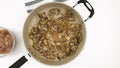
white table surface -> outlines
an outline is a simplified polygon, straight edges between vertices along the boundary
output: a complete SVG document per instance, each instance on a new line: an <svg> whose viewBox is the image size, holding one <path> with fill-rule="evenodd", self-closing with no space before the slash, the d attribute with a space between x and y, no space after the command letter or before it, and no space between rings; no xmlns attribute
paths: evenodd
<svg viewBox="0 0 120 68"><path fill-rule="evenodd" d="M91 3L95 10L95 16L94 14L93 18L89 19L89 21L85 22L86 27L87 31L87 36L84 48L78 57L77 57L72 61L71 62L64 65L58 66L50 66L40 63L32 58L26 57L28 58L28 62L27 62L20 68L76 68L74 67L79 68L120 68L120 0L87 0ZM13 33L16 38L16 45L13 51L8 55L2 58L0 58L0 68L7 68L17 60L24 55L28 56L27 55L27 52L24 45L23 38L23 27L26 19L28 15L27 11L26 13L26 8L24 4L25 1L23 0L1 0L0 3L0 27L4 27L8 29ZM84 18L89 14L86 9L84 9L82 5L81 6L77 6L76 9L83 17ZM72 6L75 2L75 0L71 0L64 2L65 3ZM82 10L83 9L85 10Z"/></svg>

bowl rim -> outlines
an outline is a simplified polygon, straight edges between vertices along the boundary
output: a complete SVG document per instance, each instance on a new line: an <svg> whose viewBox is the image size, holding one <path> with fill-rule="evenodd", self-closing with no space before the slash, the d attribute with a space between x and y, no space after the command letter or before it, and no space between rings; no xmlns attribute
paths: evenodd
<svg viewBox="0 0 120 68"><path fill-rule="evenodd" d="M15 47L15 38L12 32L6 28L2 27L0 27L0 30L4 29L8 31L12 37L12 41L13 39L12 43L12 47L10 51L9 52L9 53L1 55L0 58L4 57L11 54L13 51Z"/></svg>

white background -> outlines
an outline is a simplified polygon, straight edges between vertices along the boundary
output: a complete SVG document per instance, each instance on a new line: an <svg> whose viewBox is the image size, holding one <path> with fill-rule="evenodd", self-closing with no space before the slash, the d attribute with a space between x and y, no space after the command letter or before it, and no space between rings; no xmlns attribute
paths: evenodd
<svg viewBox="0 0 120 68"><path fill-rule="evenodd" d="M76 68L99 68L120 68L120 0L87 0L91 3L95 10L95 16L94 14L93 18L89 19L89 21L85 22L87 32L87 36L84 48L78 57L77 57L72 61L71 62L64 65L58 66L50 66L40 63L32 58L26 57L28 58L28 62L27 62L20 68ZM0 68L7 68L17 60L24 55L26 55L27 57L27 52L24 46L23 37L23 27L26 19L28 15L27 11L26 13L26 8L24 4L25 1L23 0L0 0L0 27L4 27L8 29L13 33L16 38L16 45L13 52L8 55L2 58L0 58ZM75 8L85 19L88 14L89 14L87 10L83 8L85 7L81 5L80 5ZM65 2L63 2L71 6L75 4L74 3L78 0L70 0ZM47 0L45 0L46 2L47 4Z"/></svg>

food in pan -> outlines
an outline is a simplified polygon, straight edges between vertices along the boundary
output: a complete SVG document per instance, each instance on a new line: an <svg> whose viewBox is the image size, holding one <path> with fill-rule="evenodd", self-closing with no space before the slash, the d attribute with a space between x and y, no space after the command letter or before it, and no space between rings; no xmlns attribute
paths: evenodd
<svg viewBox="0 0 120 68"><path fill-rule="evenodd" d="M39 21L35 24L34 25L30 30L29 35L29 39L32 40L32 48L42 57L49 60L57 60L59 61L71 56L76 52L79 45L82 41L83 40L82 38L82 34L81 29L82 31L82 25L80 23L76 23L75 20L75 16L73 12L69 9L65 9L64 13L60 11L62 10L58 8L52 8L47 12L42 12L37 14L37 16L39 19Z"/></svg>

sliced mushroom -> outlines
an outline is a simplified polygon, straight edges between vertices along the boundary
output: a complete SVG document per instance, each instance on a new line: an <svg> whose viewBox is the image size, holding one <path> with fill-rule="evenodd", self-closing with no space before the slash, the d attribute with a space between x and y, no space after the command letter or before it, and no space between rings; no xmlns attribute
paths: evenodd
<svg viewBox="0 0 120 68"><path fill-rule="evenodd" d="M39 47L37 44L33 44L32 47L33 49L39 51L40 48Z"/></svg>
<svg viewBox="0 0 120 68"><path fill-rule="evenodd" d="M41 13L39 13L36 15L40 18L42 18L43 17Z"/></svg>
<svg viewBox="0 0 120 68"><path fill-rule="evenodd" d="M65 16L69 17L73 16L73 11L71 10L66 10Z"/></svg>
<svg viewBox="0 0 120 68"><path fill-rule="evenodd" d="M73 30L77 31L81 31L82 29L82 25L80 24L75 24L75 29Z"/></svg>
<svg viewBox="0 0 120 68"><path fill-rule="evenodd" d="M71 49L74 53L76 51L78 47L76 46L72 46Z"/></svg>
<svg viewBox="0 0 120 68"><path fill-rule="evenodd" d="M32 28L32 33L34 33L34 34L38 32L39 30L39 28L35 27Z"/></svg>
<svg viewBox="0 0 120 68"><path fill-rule="evenodd" d="M50 13L49 13L47 18L49 19L47 20L53 20L54 19L54 15L53 15Z"/></svg>
<svg viewBox="0 0 120 68"><path fill-rule="evenodd" d="M52 26L52 28L55 32L56 31L59 29L59 25L56 23L55 22Z"/></svg>
<svg viewBox="0 0 120 68"><path fill-rule="evenodd" d="M57 57L58 60L61 60L65 58L66 57L66 53L62 52L58 52Z"/></svg>
<svg viewBox="0 0 120 68"><path fill-rule="evenodd" d="M54 8L50 10L49 11L50 14L54 14Z"/></svg>
<svg viewBox="0 0 120 68"><path fill-rule="evenodd" d="M48 20L46 19L48 18L40 18L40 24L46 24Z"/></svg>
<svg viewBox="0 0 120 68"><path fill-rule="evenodd" d="M74 32L71 30L70 29L67 33L67 35L71 37L75 37L75 32Z"/></svg>
<svg viewBox="0 0 120 68"><path fill-rule="evenodd" d="M54 8L55 15L59 15L61 11L60 10L59 8Z"/></svg>
<svg viewBox="0 0 120 68"><path fill-rule="evenodd" d="M46 18L47 16L45 12L41 13L42 17Z"/></svg>
<svg viewBox="0 0 120 68"><path fill-rule="evenodd" d="M30 39L33 39L34 38L34 34L30 33L29 36Z"/></svg>
<svg viewBox="0 0 120 68"><path fill-rule="evenodd" d="M41 38L34 38L32 39L34 43L38 43L40 39Z"/></svg>
<svg viewBox="0 0 120 68"><path fill-rule="evenodd" d="M57 41L55 43L56 46L60 46L61 42Z"/></svg>
<svg viewBox="0 0 120 68"><path fill-rule="evenodd" d="M42 43L43 41L43 44L48 45L48 40L47 39L43 39Z"/></svg>
<svg viewBox="0 0 120 68"><path fill-rule="evenodd" d="M53 55L49 55L45 58L49 59L54 60L56 59L56 56L52 54Z"/></svg>
<svg viewBox="0 0 120 68"><path fill-rule="evenodd" d="M83 39L82 32L78 32L77 36L77 40L79 43L82 42Z"/></svg>
<svg viewBox="0 0 120 68"><path fill-rule="evenodd" d="M75 22L75 18L73 17L69 17L68 20L73 22L74 20Z"/></svg>
<svg viewBox="0 0 120 68"><path fill-rule="evenodd" d="M75 43L74 42L70 42L69 45L71 46L75 46Z"/></svg>

